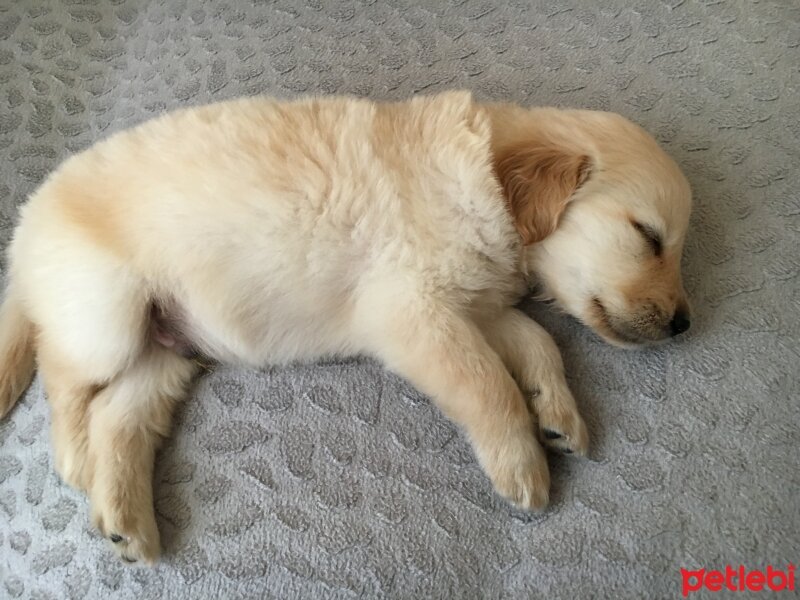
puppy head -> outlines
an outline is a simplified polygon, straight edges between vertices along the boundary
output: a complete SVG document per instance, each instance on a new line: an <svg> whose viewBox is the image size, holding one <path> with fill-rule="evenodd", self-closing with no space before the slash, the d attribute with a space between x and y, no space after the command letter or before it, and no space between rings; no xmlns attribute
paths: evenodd
<svg viewBox="0 0 800 600"><path fill-rule="evenodd" d="M656 142L640 128L621 117L606 113L536 109L519 116L519 124L495 120L501 137L495 145L495 167L506 194L508 206L524 244L526 269L543 288L543 295L552 299L611 343L628 347L666 339L689 329L689 309L680 274L681 255L691 207L690 186L674 162L658 146Z"/></svg>

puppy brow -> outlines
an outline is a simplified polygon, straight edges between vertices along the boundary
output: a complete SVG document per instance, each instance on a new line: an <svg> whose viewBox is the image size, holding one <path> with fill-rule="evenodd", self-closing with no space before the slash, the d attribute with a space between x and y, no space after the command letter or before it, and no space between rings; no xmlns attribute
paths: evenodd
<svg viewBox="0 0 800 600"><path fill-rule="evenodd" d="M645 239L656 256L660 256L662 252L663 248L661 236L656 230L649 226L645 225L634 219L631 219L631 224Z"/></svg>

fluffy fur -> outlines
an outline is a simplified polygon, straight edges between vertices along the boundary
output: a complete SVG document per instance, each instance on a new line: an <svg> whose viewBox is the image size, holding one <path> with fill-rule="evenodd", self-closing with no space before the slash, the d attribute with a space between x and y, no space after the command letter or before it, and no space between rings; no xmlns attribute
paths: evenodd
<svg viewBox="0 0 800 600"><path fill-rule="evenodd" d="M688 186L675 165L644 132L617 115L475 103L468 93L454 92L390 105L349 98L309 99L285 104L258 97L180 111L119 134L66 161L25 205L10 250L10 283L0 317L0 416L9 411L31 377L35 352L51 406L55 464L61 477L90 496L94 522L124 559L154 562L160 552L151 489L154 452L169 431L172 412L199 369L186 348L216 360L258 366L357 353L375 356L433 398L444 412L463 427L495 489L523 509L542 509L548 502L549 474L541 441L565 452L586 453L588 434L566 383L557 347L542 328L513 307L533 277L566 309L613 343L631 344L664 338L688 324L678 265L690 207ZM642 231L658 236L659 248Z"/></svg>

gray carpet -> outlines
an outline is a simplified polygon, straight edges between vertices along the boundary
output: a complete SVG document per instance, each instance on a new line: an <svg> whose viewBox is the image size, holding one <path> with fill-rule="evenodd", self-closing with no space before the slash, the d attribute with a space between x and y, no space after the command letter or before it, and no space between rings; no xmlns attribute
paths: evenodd
<svg viewBox="0 0 800 600"><path fill-rule="evenodd" d="M553 506L539 517L515 512L494 496L460 434L418 393L368 359L257 372L222 367L200 381L177 422L175 437L161 455L155 484L165 557L155 570L123 567L89 528L86 499L57 481L49 452L47 407L38 381L0 429L0 597L25 598L458 598L678 597L681 567L778 566L800 559L798 392L800 159L800 11L796 2L651 1L586 2L388 2L123 0L0 1L0 240L7 245L19 204L63 158L114 131L175 107L252 94L348 93L394 99L456 87L473 89L479 97L614 110L651 130L687 172L697 199L685 259L685 272L696 313L692 332L678 342L643 352L623 352L604 345L574 321L529 302L523 307L553 333L563 351L570 380L594 438L589 461L552 456Z"/></svg>

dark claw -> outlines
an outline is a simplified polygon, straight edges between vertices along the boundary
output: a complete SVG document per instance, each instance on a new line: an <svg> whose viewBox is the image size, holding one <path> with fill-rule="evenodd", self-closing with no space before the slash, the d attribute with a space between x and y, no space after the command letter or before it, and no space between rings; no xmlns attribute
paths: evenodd
<svg viewBox="0 0 800 600"><path fill-rule="evenodd" d="M130 564L135 563L138 561L135 559L133 559L123 554L124 555L121 555L122 560Z"/></svg>
<svg viewBox="0 0 800 600"><path fill-rule="evenodd" d="M573 450L568 448L561 448L562 452L566 454L572 454L573 452Z"/></svg>
<svg viewBox="0 0 800 600"><path fill-rule="evenodd" d="M122 541L124 539L119 535L115 533L109 536L110 541L114 543L118 543Z"/></svg>
<svg viewBox="0 0 800 600"><path fill-rule="evenodd" d="M555 431L548 429L544 429L543 431L546 438L551 440L556 439L562 438L564 436L563 435Z"/></svg>

